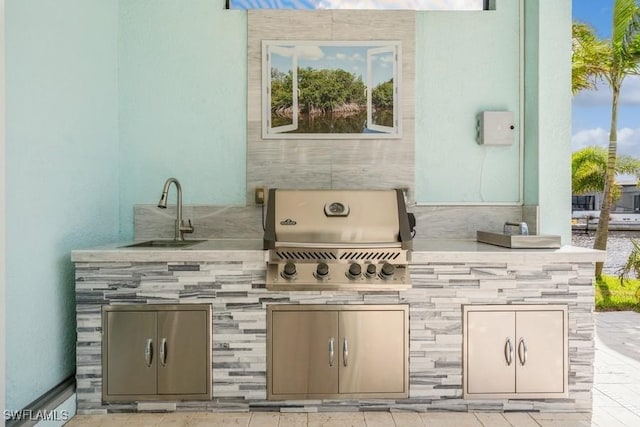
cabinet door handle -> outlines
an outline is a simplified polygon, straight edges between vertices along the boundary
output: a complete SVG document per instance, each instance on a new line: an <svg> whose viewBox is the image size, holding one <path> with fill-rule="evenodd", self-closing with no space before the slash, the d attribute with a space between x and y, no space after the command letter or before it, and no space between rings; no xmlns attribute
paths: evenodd
<svg viewBox="0 0 640 427"><path fill-rule="evenodd" d="M152 339L148 338L145 343L144 351L144 355L145 361L147 367L151 367L152 363L153 356L153 352Z"/></svg>
<svg viewBox="0 0 640 427"><path fill-rule="evenodd" d="M521 338L518 345L518 356L521 364L523 367L526 363L527 359L527 346L524 338Z"/></svg>
<svg viewBox="0 0 640 427"><path fill-rule="evenodd" d="M348 349L348 342L347 338L344 338L343 345L343 363L346 368L348 365L348 358L349 354Z"/></svg>
<svg viewBox="0 0 640 427"><path fill-rule="evenodd" d="M332 367L334 366L334 339L332 336L329 340L329 366Z"/></svg>
<svg viewBox="0 0 640 427"><path fill-rule="evenodd" d="M505 344L504 353L507 364L509 367L512 363L513 359L513 347L510 336L509 338L508 336L506 343Z"/></svg>
<svg viewBox="0 0 640 427"><path fill-rule="evenodd" d="M167 340L166 338L162 338L160 348L160 359L162 366L166 366L167 350Z"/></svg>

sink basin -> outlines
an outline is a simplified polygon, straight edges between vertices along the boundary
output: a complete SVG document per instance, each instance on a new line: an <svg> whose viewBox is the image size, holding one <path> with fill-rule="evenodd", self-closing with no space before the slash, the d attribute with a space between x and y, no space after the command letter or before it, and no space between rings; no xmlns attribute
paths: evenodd
<svg viewBox="0 0 640 427"><path fill-rule="evenodd" d="M487 232L483 231L477 231L477 241L479 242L510 248L519 248L524 249L528 248L535 249L544 249L559 248L561 244L560 236L554 235L508 235L500 233Z"/></svg>
<svg viewBox="0 0 640 427"><path fill-rule="evenodd" d="M203 242L205 240L186 240L182 241L178 240L149 240L124 246L122 247L141 248L183 248Z"/></svg>

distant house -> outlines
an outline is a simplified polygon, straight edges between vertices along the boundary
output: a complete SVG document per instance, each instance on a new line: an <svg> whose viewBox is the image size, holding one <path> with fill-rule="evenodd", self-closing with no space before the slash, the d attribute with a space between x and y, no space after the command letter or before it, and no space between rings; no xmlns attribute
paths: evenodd
<svg viewBox="0 0 640 427"><path fill-rule="evenodd" d="M621 186L622 190L622 196L613 204L612 212L621 213L640 213L640 188L636 179L627 179L623 180L618 180L617 184ZM592 192L579 195L572 195L572 210L574 218L583 216L588 211L599 211L602 202L603 192Z"/></svg>
<svg viewBox="0 0 640 427"><path fill-rule="evenodd" d="M617 184L621 186L622 194L612 207L609 224L609 230L614 231L632 230L636 231L640 230L640 188L636 179L628 179L624 180L618 180ZM595 230L599 219L599 211L603 196L603 192L593 192L579 195L572 195L572 231Z"/></svg>

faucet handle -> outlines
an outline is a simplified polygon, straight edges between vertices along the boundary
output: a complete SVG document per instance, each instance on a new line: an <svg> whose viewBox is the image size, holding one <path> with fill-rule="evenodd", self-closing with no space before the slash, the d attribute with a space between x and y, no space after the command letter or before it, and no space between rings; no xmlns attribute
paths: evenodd
<svg viewBox="0 0 640 427"><path fill-rule="evenodd" d="M192 233L194 232L194 228L192 224L190 219L188 219L188 224L189 225L185 226L183 221L182 224L180 224L180 231L184 233Z"/></svg>

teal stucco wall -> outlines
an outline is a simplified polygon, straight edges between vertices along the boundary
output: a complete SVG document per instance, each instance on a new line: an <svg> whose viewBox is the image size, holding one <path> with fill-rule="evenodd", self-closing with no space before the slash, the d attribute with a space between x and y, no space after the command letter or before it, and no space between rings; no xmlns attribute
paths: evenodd
<svg viewBox="0 0 640 427"><path fill-rule="evenodd" d="M115 31L117 23L117 3L92 0L8 0L5 7L6 19L6 199L3 208L6 213L6 410L20 410L75 371L75 317L74 272L70 257L71 249L94 246L117 238L118 220L117 50Z"/></svg>
<svg viewBox="0 0 640 427"><path fill-rule="evenodd" d="M481 203L519 203L521 195L520 158L520 81L522 74L520 67L520 1L501 0L496 2L495 10L480 12L423 12L417 14L416 67L416 198L417 203L440 204ZM507 146L492 146L478 145L476 136L477 116L481 111L508 111L513 113L515 126L512 145Z"/></svg>

